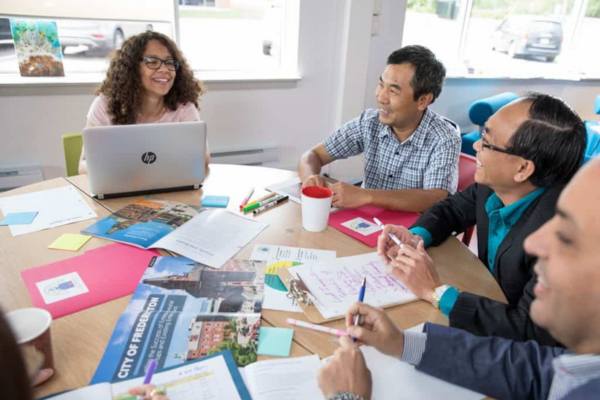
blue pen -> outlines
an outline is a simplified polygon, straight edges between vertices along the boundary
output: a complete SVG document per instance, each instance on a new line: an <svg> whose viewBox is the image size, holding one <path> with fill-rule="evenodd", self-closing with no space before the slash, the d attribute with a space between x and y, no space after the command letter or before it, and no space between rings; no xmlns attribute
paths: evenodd
<svg viewBox="0 0 600 400"><path fill-rule="evenodd" d="M359 298L358 301L363 303L365 294L366 286L366 276L363 280L360 290L359 294ZM355 315L354 320L354 326L356 326L360 324L360 315L359 313ZM356 342L356 338L352 337L352 341Z"/></svg>
<svg viewBox="0 0 600 400"><path fill-rule="evenodd" d="M157 366L157 362L156 360L152 360L148 365L143 383L143 385L146 385L151 383L152 378ZM145 396L137 396L137 400L142 400L147 397Z"/></svg>

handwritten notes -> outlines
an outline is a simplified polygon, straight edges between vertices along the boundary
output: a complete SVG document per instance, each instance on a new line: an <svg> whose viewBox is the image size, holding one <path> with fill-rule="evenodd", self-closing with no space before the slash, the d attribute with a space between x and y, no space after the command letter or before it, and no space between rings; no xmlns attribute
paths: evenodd
<svg viewBox="0 0 600 400"><path fill-rule="evenodd" d="M418 299L402 283L392 276L385 274L386 267L380 260L376 252L358 256L339 258L333 261L310 264L299 268L294 267L290 268L290 272L295 273L300 277L316 300L315 305L324 318L332 318L343 316L349 307L357 301L360 288L363 278L367 278L366 292L364 302L373 306L384 307L412 301Z"/></svg>

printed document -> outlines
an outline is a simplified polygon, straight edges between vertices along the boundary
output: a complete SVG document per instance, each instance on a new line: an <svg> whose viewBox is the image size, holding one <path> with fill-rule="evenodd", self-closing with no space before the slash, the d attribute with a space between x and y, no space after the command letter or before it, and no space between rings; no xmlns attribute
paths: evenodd
<svg viewBox="0 0 600 400"><path fill-rule="evenodd" d="M25 225L14 225L9 227L13 236L17 236L95 218L98 216L83 198L78 189L73 186L63 187L25 194L0 198L0 209L4 216L11 213L38 211L38 214L31 224Z"/></svg>
<svg viewBox="0 0 600 400"><path fill-rule="evenodd" d="M163 248L214 268L220 268L269 225L248 219L223 210L209 209L199 209L182 203L153 199L143 199L128 205L82 231L82 233L129 244L146 249L153 248Z"/></svg>
<svg viewBox="0 0 600 400"><path fill-rule="evenodd" d="M254 400L303 400L307 399L324 400L323 395L317 384L317 374L322 364L316 354L310 356L260 361L239 369Z"/></svg>
<svg viewBox="0 0 600 400"><path fill-rule="evenodd" d="M155 374L152 379L153 384L163 386L167 389L169 398L179 400L212 400L216 399L251 400L250 395L234 362L230 351L226 350L198 361L190 363ZM135 398L127 393L131 388L142 385L144 377L140 377L116 383L102 383L47 398L53 400L128 400Z"/></svg>

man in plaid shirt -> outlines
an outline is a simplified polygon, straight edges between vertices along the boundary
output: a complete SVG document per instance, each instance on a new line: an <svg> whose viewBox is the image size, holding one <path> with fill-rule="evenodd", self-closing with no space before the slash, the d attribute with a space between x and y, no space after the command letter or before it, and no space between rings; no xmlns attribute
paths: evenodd
<svg viewBox="0 0 600 400"><path fill-rule="evenodd" d="M333 206L350 208L371 205L392 209L421 212L456 191L458 182L458 162L461 142L459 134L452 125L428 108L441 93L445 75L445 68L426 47L416 45L403 47L390 55L376 91L376 98L380 109L366 110L357 118L347 123L322 142L304 154L298 163L298 171L303 187L316 185L325 186L323 178L319 175L322 167L335 160L365 153L364 181L362 189L343 182L333 184Z"/></svg>

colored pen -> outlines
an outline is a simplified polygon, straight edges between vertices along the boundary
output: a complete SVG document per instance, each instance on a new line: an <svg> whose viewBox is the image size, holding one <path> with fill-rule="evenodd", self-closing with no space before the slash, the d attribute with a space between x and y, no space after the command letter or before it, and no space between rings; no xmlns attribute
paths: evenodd
<svg viewBox="0 0 600 400"><path fill-rule="evenodd" d="M282 197L282 195L278 195L280 196L272 197L264 201L259 202L249 206L244 207L243 210L244 212L248 212L257 208L261 207L278 199Z"/></svg>
<svg viewBox="0 0 600 400"><path fill-rule="evenodd" d="M240 210L242 210L247 204L249 200L253 194L254 192L254 188L251 188L248 194L243 200L240 206Z"/></svg>
<svg viewBox="0 0 600 400"><path fill-rule="evenodd" d="M403 245L403 243L392 233L388 233L388 237L389 237L400 247L404 246ZM375 223L382 229L384 229L384 226L381 221L377 218L373 218Z"/></svg>
<svg viewBox="0 0 600 400"><path fill-rule="evenodd" d="M246 204L244 208L254 205L257 203L261 202L278 195L276 192L272 192L260 198L247 204Z"/></svg>
<svg viewBox="0 0 600 400"><path fill-rule="evenodd" d="M349 334L345 331L314 324L298 320L291 318L287 318L286 321L288 324L309 329L323 332L331 334L338 336L346 336Z"/></svg>
<svg viewBox="0 0 600 400"><path fill-rule="evenodd" d="M254 210L252 214L256 215L261 212L275 206L288 199L290 197L286 195L287 196L280 197L276 199L276 200Z"/></svg>
<svg viewBox="0 0 600 400"><path fill-rule="evenodd" d="M363 303L364 299L366 286L366 276L363 280L360 290L359 294L359 298L358 301ZM360 313L357 313L354 318L354 326L358 326L360 323ZM352 337L352 341L356 342L356 338Z"/></svg>
<svg viewBox="0 0 600 400"><path fill-rule="evenodd" d="M153 360L148 364L145 377L142 385L146 385L151 383L152 378L157 366L157 360ZM144 396L137 396L137 400L142 400L146 397Z"/></svg>

